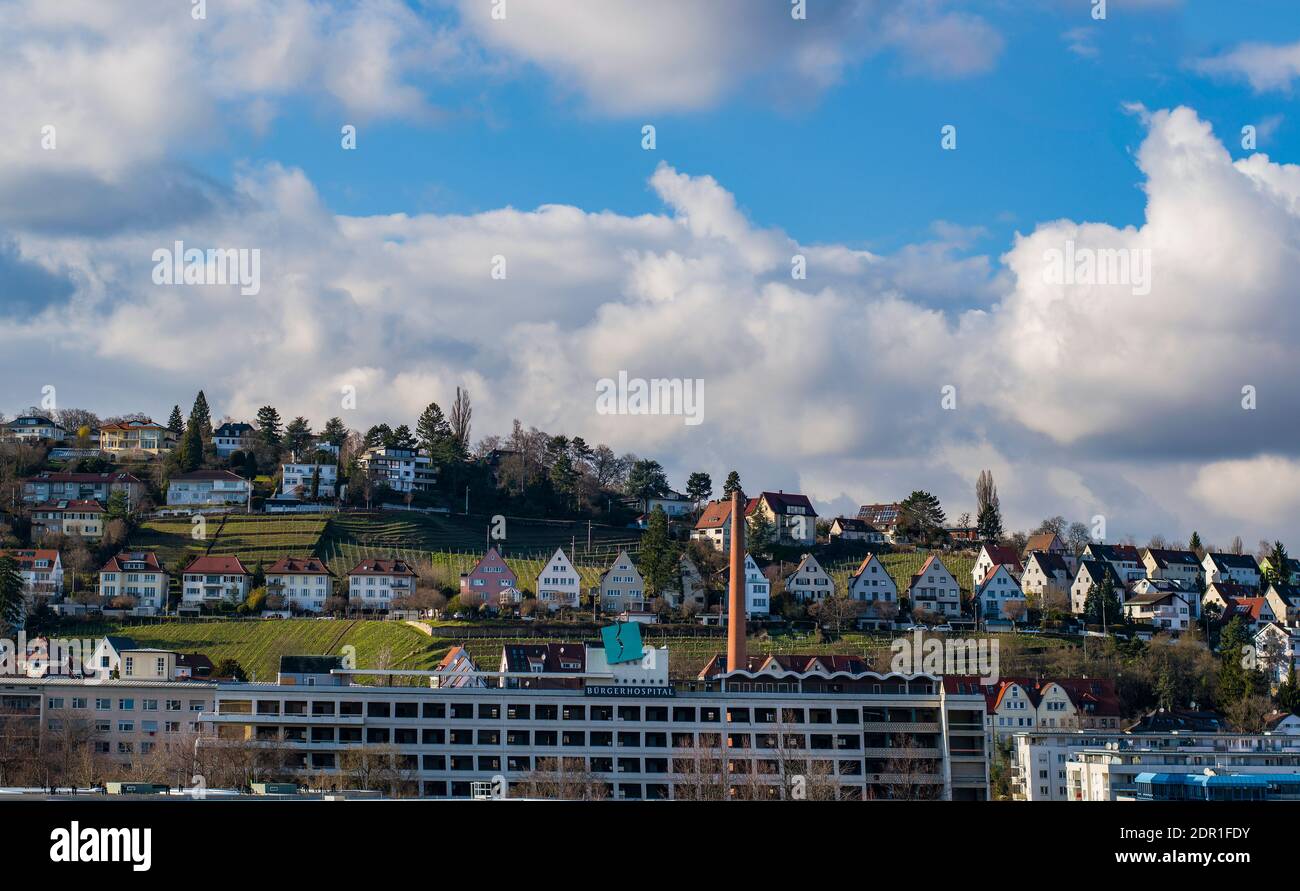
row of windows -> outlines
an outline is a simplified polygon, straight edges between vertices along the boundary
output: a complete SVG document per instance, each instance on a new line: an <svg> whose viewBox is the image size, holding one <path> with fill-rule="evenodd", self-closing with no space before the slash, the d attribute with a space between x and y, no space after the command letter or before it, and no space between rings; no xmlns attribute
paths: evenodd
<svg viewBox="0 0 1300 891"><path fill-rule="evenodd" d="M48 697L46 706L53 711L61 711L68 707L72 709L88 709L90 700L85 697ZM163 702L166 711L181 711L183 703L178 699L144 699L140 701L142 711L157 711ZM109 711L113 709L113 698L101 697L94 700L94 711ZM124 697L117 700L118 711L135 711L137 700L132 697ZM207 707L204 700L188 700L189 711L196 712L202 711Z"/></svg>

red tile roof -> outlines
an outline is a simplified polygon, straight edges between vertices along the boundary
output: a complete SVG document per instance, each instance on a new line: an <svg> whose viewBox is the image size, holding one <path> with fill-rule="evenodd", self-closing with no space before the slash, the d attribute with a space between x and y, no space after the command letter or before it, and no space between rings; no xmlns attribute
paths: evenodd
<svg viewBox="0 0 1300 891"><path fill-rule="evenodd" d="M228 575L249 574L238 557L233 555L208 555L194 558L181 572L188 574L219 574Z"/></svg>
<svg viewBox="0 0 1300 891"><path fill-rule="evenodd" d="M123 552L110 558L102 568L100 572L124 572L122 564L126 562L143 562L148 569L161 571L161 566L154 552Z"/></svg>
<svg viewBox="0 0 1300 891"><path fill-rule="evenodd" d="M282 557L265 570L265 575L302 574L318 575L327 574L332 574L326 565L317 557Z"/></svg>
<svg viewBox="0 0 1300 891"><path fill-rule="evenodd" d="M54 549L0 549L0 557L8 556L13 558L18 564L22 571L31 571L34 567L34 563L38 560L48 561L52 566L59 558L59 552Z"/></svg>

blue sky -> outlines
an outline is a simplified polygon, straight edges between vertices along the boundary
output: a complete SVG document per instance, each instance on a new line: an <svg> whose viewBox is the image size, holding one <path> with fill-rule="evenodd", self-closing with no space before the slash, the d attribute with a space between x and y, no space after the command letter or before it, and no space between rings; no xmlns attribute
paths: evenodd
<svg viewBox="0 0 1300 891"><path fill-rule="evenodd" d="M1284 0L1246 4L1199 2L1134 7L1112 0L1105 21L1092 20L1087 2L990 4L984 14L1007 41L992 71L960 79L917 76L894 54L867 58L822 94L791 102L760 86L702 110L601 115L535 65L514 76L430 86L436 102L445 97L446 116L436 123L358 122L363 152L338 151L339 110L308 99L292 103L263 138L248 134L199 159L211 175L228 179L237 163L268 158L306 170L332 208L348 215L405 212L473 213L504 206L528 209L552 202L633 214L660 209L644 182L661 159L688 173L712 175L733 192L756 223L781 227L802 242L840 242L882 252L931 238L935 220L988 230L974 250L997 250L1016 231L1062 216L1136 225L1144 202L1132 155L1144 132L1127 103L1156 108L1192 104L1225 140L1247 123L1268 123L1259 149L1292 157L1297 137L1293 94L1255 94L1246 83L1191 74L1187 63L1247 40L1300 40L1300 14ZM945 123L958 126L958 151L941 151L938 132ZM647 122L657 126L658 151L640 149L640 127ZM453 12L423 10L433 21L454 18ZM1069 49L1076 42L1096 49L1087 57Z"/></svg>
<svg viewBox="0 0 1300 891"><path fill-rule="evenodd" d="M1110 519L1111 536L1217 539L1300 536L1300 317L1293 300L1300 269L1300 14L1284 0L1231 4L1198 0L1109 0L1103 22L1085 0L808 0L806 21L792 20L786 0L506 0L507 19L490 18L498 0L221 0L200 20L175 1L0 0L0 347L0 412L21 412L54 385L61 405L163 416L203 388L216 416L248 421L266 403L319 425L336 413L357 430L379 422L413 425L424 406L467 386L475 403L475 439L509 433L513 420L660 459L678 487L691 471L740 472L748 488L804 491L826 515L928 489L956 516L972 507L976 475L993 469L1009 527L1030 528L1046 515ZM593 384L620 373L705 380L705 422L596 412ZM154 281L152 255L182 239L190 247L259 250L263 279L253 295L214 281L180 287ZM1044 260L1067 247L1149 258L1150 281L1048 281ZM357 150L340 148L342 125L357 125ZM957 127L957 150L941 149L941 127ZM807 258L807 280L790 278L792 256ZM641 149L642 125L656 126L657 149ZM494 257L510 260L507 280L488 275ZM1246 124L1259 131L1254 151L1240 145ZM948 386L959 395L951 411L938 398Z"/></svg>

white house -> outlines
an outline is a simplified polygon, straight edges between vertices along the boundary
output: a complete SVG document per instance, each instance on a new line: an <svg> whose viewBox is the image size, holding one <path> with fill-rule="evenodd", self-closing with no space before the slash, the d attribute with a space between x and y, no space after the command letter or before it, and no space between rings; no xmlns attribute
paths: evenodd
<svg viewBox="0 0 1300 891"><path fill-rule="evenodd" d="M1154 578L1143 578L1130 583L1127 587L1121 602L1125 604L1133 597L1141 597L1150 598L1157 594L1169 594L1178 595L1188 605L1192 624L1200 618L1200 605L1201 597L1199 584L1190 584L1180 579Z"/></svg>
<svg viewBox="0 0 1300 891"><path fill-rule="evenodd" d="M167 506L214 507L246 504L251 494L251 482L227 470L201 470L174 476L169 480L167 490Z"/></svg>
<svg viewBox="0 0 1300 891"><path fill-rule="evenodd" d="M744 566L745 588L745 606L747 618L770 615L770 583L751 555L747 553ZM727 615L725 602L723 607L723 617Z"/></svg>
<svg viewBox="0 0 1300 891"><path fill-rule="evenodd" d="M182 608L193 612L201 606L213 606L225 602L237 605L247 599L251 585L251 575L236 555L207 555L197 557L182 569Z"/></svg>
<svg viewBox="0 0 1300 891"><path fill-rule="evenodd" d="M674 491L670 491L662 496L651 497L645 500L645 514L650 514L658 507L662 508L667 516L671 518L685 516L694 510L695 504L689 497Z"/></svg>
<svg viewBox="0 0 1300 891"><path fill-rule="evenodd" d="M1022 590L1027 594L1043 595L1054 592L1064 594L1070 591L1072 581L1071 572L1065 558L1060 552L1043 550L1030 553L1025 564L1020 580Z"/></svg>
<svg viewBox="0 0 1300 891"><path fill-rule="evenodd" d="M1014 578L1019 578L1022 572L1022 565L1013 548L989 544L985 544L981 548L972 570L972 589L978 586L988 575L991 569L1000 565L1007 566L1009 574Z"/></svg>
<svg viewBox="0 0 1300 891"><path fill-rule="evenodd" d="M1185 631L1196 621L1195 601L1196 595L1170 589L1170 580L1147 580L1152 581L1163 581L1167 584L1152 584L1144 585L1140 579L1124 602L1125 615L1132 621L1149 623L1157 630L1178 633Z"/></svg>
<svg viewBox="0 0 1300 891"><path fill-rule="evenodd" d="M301 463L282 463L282 475L281 494L285 497L313 499L333 499L337 491L337 473L338 469L336 464Z"/></svg>
<svg viewBox="0 0 1300 891"><path fill-rule="evenodd" d="M580 605L581 586L580 575L561 547L553 555L537 577L536 584L536 592L539 605L550 610L555 610L565 606L576 608Z"/></svg>
<svg viewBox="0 0 1300 891"><path fill-rule="evenodd" d="M1295 627L1300 624L1300 586L1287 583L1270 583L1264 595L1270 607L1279 620L1289 627Z"/></svg>
<svg viewBox="0 0 1300 891"><path fill-rule="evenodd" d="M776 543L782 545L805 546L810 547L816 543L816 525L817 515L809 499L802 494L764 491L747 507L746 516L756 513L764 513L776 528Z"/></svg>
<svg viewBox="0 0 1300 891"><path fill-rule="evenodd" d="M864 619L868 623L879 625L892 620L898 610L898 590L895 582L875 554L869 554L860 564L857 570L848 580L848 594L851 599L865 603L867 607L867 613Z"/></svg>
<svg viewBox="0 0 1300 891"><path fill-rule="evenodd" d="M817 602L835 594L834 580L821 566L813 555L805 554L797 567L785 580L785 591L800 602Z"/></svg>
<svg viewBox="0 0 1300 891"><path fill-rule="evenodd" d="M1202 562L1207 585L1222 582L1228 582L1258 589L1260 583L1260 569L1254 557L1246 554L1207 553Z"/></svg>
<svg viewBox="0 0 1300 891"><path fill-rule="evenodd" d="M979 608L979 614L985 621L996 620L1020 621L1024 619L1027 606L1026 598L1017 580L1011 573L1008 564L997 564L989 569L986 575L975 588L975 600Z"/></svg>
<svg viewBox="0 0 1300 891"><path fill-rule="evenodd" d="M1148 548L1143 551L1142 560L1148 577L1175 580L1184 583L1189 590L1194 589L1199 592L1203 577L1203 568L1195 553L1189 550L1180 550Z"/></svg>
<svg viewBox="0 0 1300 891"><path fill-rule="evenodd" d="M99 572L99 594L107 604L120 595L135 598L137 613L155 614L166 606L169 576L162 568L155 553L135 551L121 553L109 559Z"/></svg>
<svg viewBox="0 0 1300 891"><path fill-rule="evenodd" d="M1292 629L1288 629L1275 622L1262 623L1253 636L1253 643L1258 667L1267 673L1271 681L1279 683L1287 680L1293 668L1300 669L1296 662L1297 651L1296 637Z"/></svg>
<svg viewBox="0 0 1300 891"><path fill-rule="evenodd" d="M1135 547L1130 545L1110 545L1090 543L1085 548L1082 555L1083 559L1104 561L1112 567L1120 583L1125 585L1146 575L1146 570L1139 553Z"/></svg>
<svg viewBox="0 0 1300 891"><path fill-rule="evenodd" d="M0 425L0 438L19 441L62 440L66 434L65 429L47 417L41 416L20 416L11 421Z"/></svg>
<svg viewBox="0 0 1300 891"><path fill-rule="evenodd" d="M1109 583L1116 594L1117 599L1122 606L1125 589L1124 583L1120 581L1112 564L1100 559L1086 559L1081 559L1070 589L1071 612L1079 616L1085 612L1088 594L1093 585L1103 586Z"/></svg>
<svg viewBox="0 0 1300 891"><path fill-rule="evenodd" d="M228 457L235 452L245 450L252 444L254 431L253 426L247 423L231 422L224 422L212 432L212 440L217 454L223 457Z"/></svg>
<svg viewBox="0 0 1300 891"><path fill-rule="evenodd" d="M909 588L909 596L914 616L918 611L931 613L945 617L955 617L961 615L961 591L959 583L941 560L936 555L930 555L919 572L911 577Z"/></svg>
<svg viewBox="0 0 1300 891"><path fill-rule="evenodd" d="M349 587L349 603L351 607L369 610L389 610L394 600L409 597L415 590L417 575L405 561L396 559L378 559L373 558L363 560L348 573Z"/></svg>
<svg viewBox="0 0 1300 891"><path fill-rule="evenodd" d="M331 596L332 579L333 575L325 564L317 557L282 557L265 570L265 577L268 594L274 593L281 596L289 609L300 612L319 613L323 611L326 600Z"/></svg>

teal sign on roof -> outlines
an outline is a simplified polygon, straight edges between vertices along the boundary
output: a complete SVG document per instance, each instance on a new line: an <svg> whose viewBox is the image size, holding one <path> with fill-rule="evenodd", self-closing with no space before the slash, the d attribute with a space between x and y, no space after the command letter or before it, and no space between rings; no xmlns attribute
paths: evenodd
<svg viewBox="0 0 1300 891"><path fill-rule="evenodd" d="M642 660L643 648L639 624L632 622L628 623L616 623L601 629L604 648L608 664L615 664Z"/></svg>

